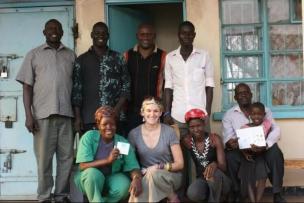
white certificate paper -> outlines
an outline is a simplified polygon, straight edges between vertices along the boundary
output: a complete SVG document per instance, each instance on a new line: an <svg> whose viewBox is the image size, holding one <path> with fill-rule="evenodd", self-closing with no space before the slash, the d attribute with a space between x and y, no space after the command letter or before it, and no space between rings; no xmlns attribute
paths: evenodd
<svg viewBox="0 0 304 203"><path fill-rule="evenodd" d="M258 146L266 146L265 136L264 133L263 128L262 126L258 126L256 127L252 127L241 129L236 130L237 137L239 138L238 140L239 148L242 149L246 149L251 148L250 144L254 144Z"/></svg>
<svg viewBox="0 0 304 203"><path fill-rule="evenodd" d="M127 155L128 155L129 150L130 146L130 144L128 143L121 142L117 142L117 145L116 146L119 150L120 154Z"/></svg>

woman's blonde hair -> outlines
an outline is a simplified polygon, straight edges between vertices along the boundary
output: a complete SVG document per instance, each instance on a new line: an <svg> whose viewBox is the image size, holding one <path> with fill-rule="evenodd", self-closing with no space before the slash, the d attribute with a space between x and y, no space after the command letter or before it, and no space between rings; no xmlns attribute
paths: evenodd
<svg viewBox="0 0 304 203"><path fill-rule="evenodd" d="M154 104L158 106L161 112L163 112L163 110L164 108L162 103L160 99L152 96L148 96L150 97L146 97L143 101L141 108L141 113L143 113L145 109L148 105Z"/></svg>

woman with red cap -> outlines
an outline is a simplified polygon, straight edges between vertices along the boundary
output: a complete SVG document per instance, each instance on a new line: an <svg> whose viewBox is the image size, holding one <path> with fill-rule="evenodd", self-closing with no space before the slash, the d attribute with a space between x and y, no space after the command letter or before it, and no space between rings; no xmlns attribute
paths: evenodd
<svg viewBox="0 0 304 203"><path fill-rule="evenodd" d="M223 144L221 139L217 134L205 132L205 121L207 117L207 113L205 111L198 109L192 109L185 114L185 119L189 127L190 136L186 142L190 151L193 160L195 164L196 170L197 179L190 185L187 191L187 195L190 200L197 202L201 202L205 201L210 202L220 202L226 200L223 198L228 197L230 186L230 182L229 178L225 174L226 168L226 164Z"/></svg>

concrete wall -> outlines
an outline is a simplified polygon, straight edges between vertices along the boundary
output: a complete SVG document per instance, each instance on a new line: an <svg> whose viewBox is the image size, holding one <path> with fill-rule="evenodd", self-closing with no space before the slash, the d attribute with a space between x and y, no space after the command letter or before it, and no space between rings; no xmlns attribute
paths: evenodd
<svg viewBox="0 0 304 203"><path fill-rule="evenodd" d="M157 37L156 42L159 47L169 52L177 48L179 45L177 34L177 28L180 22L180 18L182 21L182 8L178 7L175 6L177 5L157 6L158 5L154 6L153 5L153 9L158 12L153 17L157 23L156 23L155 27L157 35ZM170 12L168 12L168 9L170 9Z"/></svg>
<svg viewBox="0 0 304 203"><path fill-rule="evenodd" d="M196 33L195 46L205 49L209 52L213 62L214 66L214 73L216 86L214 89L214 96L212 108L212 112L217 112L221 111L221 103L222 99L220 79L221 78L220 65L220 30L219 7L219 2L217 1L199 0L201 1L191 0L186 0L187 15L187 19L194 23L196 29ZM221 134L221 123L212 121L211 124L212 131Z"/></svg>
<svg viewBox="0 0 304 203"><path fill-rule="evenodd" d="M220 32L219 9L218 1L214 0L186 0L187 19L193 22L196 28L196 33L195 46L208 50L214 63L215 71L215 76L216 86L214 90L214 98L212 112L216 112L221 110L221 104L222 98L221 94L220 73ZM99 20L104 20L104 0L76 0L76 11L77 21L79 25L79 38L77 41L77 53L79 54L87 50L91 43L90 33L92 25ZM284 154L285 158L289 159L294 158L304 158L304 152L303 148L304 144L303 134L304 130L303 119L282 119L277 121L282 130L282 137L279 144ZM211 123L213 131L220 134L221 132L221 122L213 122ZM173 38L177 39L175 34L174 36L160 36L163 38ZM304 179L303 181L302 180L304 186Z"/></svg>
<svg viewBox="0 0 304 203"><path fill-rule="evenodd" d="M76 47L76 51L77 55L78 55L86 51L90 47L92 43L90 35L92 27L96 22L105 20L104 0L75 0L76 18L76 20L78 24L79 37L77 40Z"/></svg>

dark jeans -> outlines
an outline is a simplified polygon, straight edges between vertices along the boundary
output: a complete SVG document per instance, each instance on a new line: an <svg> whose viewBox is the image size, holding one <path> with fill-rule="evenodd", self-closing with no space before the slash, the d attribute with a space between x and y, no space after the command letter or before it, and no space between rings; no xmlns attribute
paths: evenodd
<svg viewBox="0 0 304 203"><path fill-rule="evenodd" d="M277 193L282 191L283 180L284 172L284 159L282 151L280 149L277 144L274 144L273 146L266 151L263 155L264 158L270 171L268 175L268 177L272 185L272 187L273 193ZM240 181L238 177L238 172L240 167L241 157L242 155L239 149L235 150L225 150L226 159L228 171L230 177L232 181L233 189L234 192L237 193L240 191Z"/></svg>

